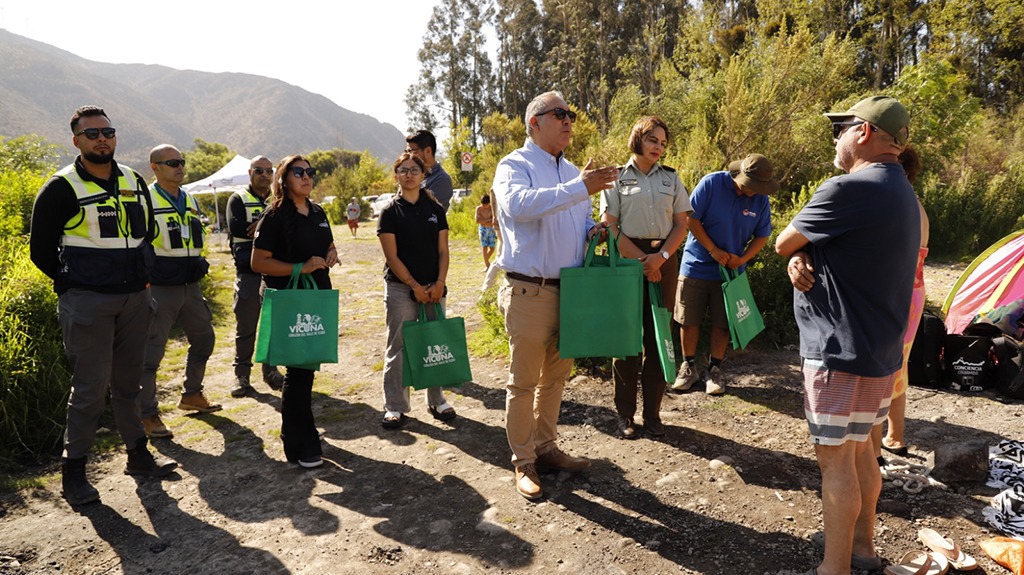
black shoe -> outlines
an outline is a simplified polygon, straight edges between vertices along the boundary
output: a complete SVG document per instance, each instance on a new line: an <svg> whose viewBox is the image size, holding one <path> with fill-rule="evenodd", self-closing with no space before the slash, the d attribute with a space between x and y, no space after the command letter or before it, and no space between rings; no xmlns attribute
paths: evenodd
<svg viewBox="0 0 1024 575"><path fill-rule="evenodd" d="M87 480L85 471L86 457L75 459L62 459L62 487L63 495L70 505L75 506L91 503L99 500L99 493Z"/></svg>
<svg viewBox="0 0 1024 575"><path fill-rule="evenodd" d="M144 437L137 442L135 449L127 449L128 457L127 464L125 470L125 474L132 475L154 477L162 477L167 475L177 468L177 463L171 459L160 456L154 457L147 449L147 439Z"/></svg>
<svg viewBox="0 0 1024 575"><path fill-rule="evenodd" d="M617 421L618 436L624 439L635 439L637 435L636 429L632 418L619 417Z"/></svg>
<svg viewBox="0 0 1024 575"><path fill-rule="evenodd" d="M263 381L273 390L278 391L282 389L285 381L285 375L276 370L269 370L264 372L263 377Z"/></svg>
<svg viewBox="0 0 1024 575"><path fill-rule="evenodd" d="M661 421L655 420L645 421L644 428L647 434L653 437L661 437L665 435L665 430L664 426Z"/></svg>
<svg viewBox="0 0 1024 575"><path fill-rule="evenodd" d="M237 398L244 397L254 391L250 384L248 376L242 376L240 375L235 377L235 383L230 392L230 396Z"/></svg>

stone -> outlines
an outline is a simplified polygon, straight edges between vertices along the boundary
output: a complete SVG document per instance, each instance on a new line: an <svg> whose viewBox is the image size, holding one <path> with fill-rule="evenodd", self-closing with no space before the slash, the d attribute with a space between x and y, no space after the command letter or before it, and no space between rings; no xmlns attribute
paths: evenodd
<svg viewBox="0 0 1024 575"><path fill-rule="evenodd" d="M980 440L941 445L936 448L934 454L934 465L931 476L937 480L947 484L952 483L986 482L988 474L988 447L987 442Z"/></svg>

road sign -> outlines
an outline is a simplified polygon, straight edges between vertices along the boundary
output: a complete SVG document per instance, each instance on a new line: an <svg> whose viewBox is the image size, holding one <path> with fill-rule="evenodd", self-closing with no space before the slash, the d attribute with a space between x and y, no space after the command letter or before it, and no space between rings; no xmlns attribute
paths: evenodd
<svg viewBox="0 0 1024 575"><path fill-rule="evenodd" d="M463 172L468 172L473 170L473 156L471 152L463 152L461 155L461 168Z"/></svg>

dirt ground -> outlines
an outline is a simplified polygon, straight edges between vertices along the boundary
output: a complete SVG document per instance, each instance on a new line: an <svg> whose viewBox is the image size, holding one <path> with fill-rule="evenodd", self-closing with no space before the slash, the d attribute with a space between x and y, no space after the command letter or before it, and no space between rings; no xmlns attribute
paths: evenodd
<svg viewBox="0 0 1024 575"><path fill-rule="evenodd" d="M474 381L447 395L460 416L449 426L428 415L423 392L415 392L411 423L398 432L380 427L384 327L380 251L369 224L355 241L336 227L343 264L330 274L342 294L341 362L316 375L314 410L324 437L325 466L308 472L285 463L279 439L279 395L257 381L255 397L231 399L232 332L222 327L207 379L207 391L225 410L207 415L187 415L173 407L181 365L165 361L162 406L175 438L155 441L156 449L179 462L178 471L162 481L124 476L125 456L122 448L92 458L88 471L102 501L73 510L61 497L56 462L47 468L47 484L0 498L0 574L339 573L401 574L550 573L626 574L697 573L715 575L806 573L821 557L806 537L821 528L820 477L804 421L795 350L733 352L727 357L728 395L713 398L699 391L664 398L665 438L616 439L610 375L578 375L565 386L559 443L566 452L592 458L593 468L579 475L543 475L545 498L534 504L516 494L503 427L505 361L487 358L473 360ZM979 574L1007 572L982 554L977 542L993 535L980 513L995 491L976 484L910 494L888 483L883 490L876 539L880 554L890 562L921 546L915 533L926 526L953 537L980 562ZM907 436L912 458L924 462L937 445L972 440L1024 439L1021 404L1004 404L987 395L968 397L912 388L909 392ZM481 324L475 304L483 263L471 242L455 242L448 315L465 316L469 332ZM963 266L928 266L929 293L944 294ZM217 252L213 264L228 266L228 254Z"/></svg>

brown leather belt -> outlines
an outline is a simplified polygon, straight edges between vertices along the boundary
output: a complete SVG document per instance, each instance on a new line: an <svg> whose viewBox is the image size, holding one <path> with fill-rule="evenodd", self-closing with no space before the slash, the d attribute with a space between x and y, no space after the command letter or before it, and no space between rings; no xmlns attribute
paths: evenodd
<svg viewBox="0 0 1024 575"><path fill-rule="evenodd" d="M506 272L506 276L510 279L520 281L536 284L543 286L547 285L552 286L559 286L561 280L557 279L552 279L529 276L513 272Z"/></svg>

